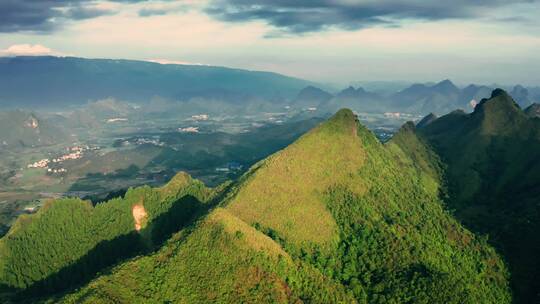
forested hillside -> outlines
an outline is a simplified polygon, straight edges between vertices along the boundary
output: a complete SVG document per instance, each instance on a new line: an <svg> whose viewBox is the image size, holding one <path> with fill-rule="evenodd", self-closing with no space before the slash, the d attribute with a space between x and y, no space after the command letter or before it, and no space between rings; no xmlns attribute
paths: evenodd
<svg viewBox="0 0 540 304"><path fill-rule="evenodd" d="M22 215L4 238L0 239L0 284L9 290L19 292L18 299L49 294L75 286L91 278L101 270L123 259L147 252L159 247L172 233L177 231L207 209L211 201L219 192L207 188L200 182L192 179L184 173L180 173L164 187L155 189L144 187L130 189L123 198L118 198L93 206L90 202L77 199L65 199L48 202L36 215Z"/></svg>
<svg viewBox="0 0 540 304"><path fill-rule="evenodd" d="M447 184L448 195L445 200L449 208L455 210L455 216L469 228L481 235L489 235L489 241L497 247L504 256L510 269L514 294L517 303L540 303L540 226L540 205L538 204L540 195L540 120L522 110L505 91L498 89L493 92L490 99L482 100L473 113L453 112L418 128L416 132L433 150L438 156L446 169L443 177Z"/></svg>
<svg viewBox="0 0 540 304"><path fill-rule="evenodd" d="M351 111L342 110L283 150L258 163L233 185L212 191L184 176L180 177L182 187L170 185L160 190L145 188L131 190L125 197L93 207L78 201L57 201L30 218L23 218L2 241L0 251L4 258L2 281L8 287L19 289L20 300L38 282L51 282L36 291L37 295L54 302L79 303L112 303L161 302L169 303L236 302L385 303L510 303L507 274L502 260L483 238L478 238L464 228L445 211L438 197L440 188L436 170L426 171L427 167L419 166L395 143L381 144L370 131L360 125ZM72 268L72 262L87 254L101 242L127 235L131 236L126 242L133 251L118 255L116 260L106 264L87 262L83 268ZM85 278L95 275L91 282L74 291L60 281L43 279L58 271L68 278L79 275L81 269L92 269ZM187 195L194 197L194 207L187 210L208 210L197 206L217 206L201 217L192 212L180 222L159 225L159 214L175 214L171 221L186 213L187 205L181 198ZM138 255L109 269L105 267L133 255ZM48 246L31 246L48 237ZM78 241L80 248L69 250L67 245ZM99 216L106 207L117 212ZM73 222L90 222L75 229ZM189 219L200 219L182 229ZM160 246L173 230L179 231ZM115 228L100 230L117 222ZM48 234L65 234L61 239ZM144 249L159 248L154 253Z"/></svg>

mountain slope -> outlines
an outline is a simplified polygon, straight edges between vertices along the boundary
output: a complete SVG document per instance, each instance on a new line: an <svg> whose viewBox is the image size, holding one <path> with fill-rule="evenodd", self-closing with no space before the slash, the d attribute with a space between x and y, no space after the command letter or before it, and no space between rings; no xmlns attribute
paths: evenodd
<svg viewBox="0 0 540 304"><path fill-rule="evenodd" d="M430 86L422 84L416 84L397 93L392 96L391 95L392 105L407 112L418 113L427 113L431 112L436 113L445 113L456 108L461 92L450 80L444 80L436 84Z"/></svg>
<svg viewBox="0 0 540 304"><path fill-rule="evenodd" d="M64 131L49 121L38 117L34 113L18 110L12 111L0 112L0 147L5 148L39 146L45 146L60 142L68 138Z"/></svg>
<svg viewBox="0 0 540 304"><path fill-rule="evenodd" d="M18 289L16 301L32 301L30 294L52 302L79 303L129 303L140 302L199 303L203 302L328 303L509 303L506 267L491 247L461 226L445 211L439 198L438 169L414 161L430 153L425 149L416 149L416 156L409 158L405 152L423 144L408 125L400 131L401 147L396 143L381 144L371 132L361 125L351 110L341 110L330 119L304 135L291 145L257 164L234 184L212 190L182 174L161 189L140 188L129 191L123 199L116 199L93 207L81 201L63 200L52 202L35 215L22 218L0 242L0 278L4 291Z"/></svg>
<svg viewBox="0 0 540 304"><path fill-rule="evenodd" d="M531 105L524 110L526 114L530 117L540 117L540 104L536 103L535 103Z"/></svg>
<svg viewBox="0 0 540 304"><path fill-rule="evenodd" d="M490 241L501 250L509 264L515 297L518 303L531 303L540 301L539 293L540 265L537 258L540 254L540 212L538 201L540 194L540 120L529 117L506 92L499 89L493 92L489 100L483 99L472 114L454 113L442 117L425 126L418 128L417 132L439 156L446 168L444 176L448 184L448 193L447 204L454 210L456 215L465 225L482 234L489 234Z"/></svg>
<svg viewBox="0 0 540 304"><path fill-rule="evenodd" d="M163 188L154 189L143 187L129 190L124 197L94 206L89 202L76 199L65 199L49 202L34 215L24 215L20 217L7 234L0 241L0 285L38 295L68 288L90 278L101 269L129 257L159 245L198 213L205 209L205 203L209 202L216 193L185 174L179 174Z"/></svg>
<svg viewBox="0 0 540 304"><path fill-rule="evenodd" d="M195 225L176 234L156 253L140 257L119 265L82 288L58 300L66 303L197 302L233 302L390 303L509 303L505 267L493 249L462 227L445 212L438 198L438 185L435 179L414 164L397 144L381 145L372 133L359 124L351 111L342 110L329 120L306 134L292 145L256 165L234 185L220 205Z"/></svg>
<svg viewBox="0 0 540 304"><path fill-rule="evenodd" d="M292 106L299 108L305 108L316 107L332 98L331 94L319 88L312 86L307 86L300 91L292 102Z"/></svg>
<svg viewBox="0 0 540 304"><path fill-rule="evenodd" d="M242 98L256 97L269 99L291 97L302 88L310 84L306 81L268 72L257 72L219 67L188 65L165 65L143 61L100 59L89 59L70 57L7 57L0 59L0 105L22 107L60 107L84 104L91 100L98 100L111 97L123 100L138 102L148 102L152 97L159 96L169 99L184 101L196 97L212 100L222 100L235 104Z"/></svg>
<svg viewBox="0 0 540 304"><path fill-rule="evenodd" d="M350 86L340 92L333 98L321 105L327 112L333 113L342 108L349 108L360 111L373 111L378 112L384 110L384 105L385 101L383 97L375 93L369 92L360 87L356 88Z"/></svg>

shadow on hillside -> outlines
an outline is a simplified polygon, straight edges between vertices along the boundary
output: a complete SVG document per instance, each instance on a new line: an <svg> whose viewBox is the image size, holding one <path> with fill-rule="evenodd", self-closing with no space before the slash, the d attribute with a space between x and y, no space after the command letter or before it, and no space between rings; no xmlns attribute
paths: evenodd
<svg viewBox="0 0 540 304"><path fill-rule="evenodd" d="M0 224L0 238L1 238L8 232L10 227L6 225L2 224ZM0 289L1 291L1 287Z"/></svg>
<svg viewBox="0 0 540 304"><path fill-rule="evenodd" d="M126 260L142 254L147 254L160 248L170 236L181 229L192 225L201 217L207 213L212 204L204 204L191 195L186 195L175 202L170 209L160 215L151 222L142 230L138 232L134 231L111 240L106 240L101 242L74 263L62 269L56 273L42 280L23 290L15 291L11 290L12 298L16 303L27 303L34 302L42 298L49 297L54 294L60 296L86 284L99 275L109 273L112 267Z"/></svg>
<svg viewBox="0 0 540 304"><path fill-rule="evenodd" d="M124 180L127 181L137 180L139 176L140 168L134 165L132 165L127 168L115 170L114 172L108 174L98 173L88 173L84 176L79 178L69 187L68 192L73 194L99 191L100 194L106 194L119 189L110 189L111 185L118 181ZM141 180L140 184L148 184L147 180Z"/></svg>
<svg viewBox="0 0 540 304"><path fill-rule="evenodd" d="M489 236L488 241L504 258L510 272L510 283L515 303L540 303L540 225L540 206L537 199L540 195L540 175L539 171L540 155L533 153L523 153L523 146L530 151L540 151L540 141L502 136L485 136L476 138L476 145L484 144L483 157L477 157L476 161L467 167L463 167L455 158L461 159L463 151L456 149L455 144L462 133L461 129L453 128L450 139L440 140L430 139L433 148L443 159L444 163L453 165L455 172L450 165L445 172L448 183L448 197L442 197L447 206L454 210L453 215L468 229L476 234ZM463 192L467 193L474 191L470 198L460 198ZM472 129L477 128L468 126L461 128ZM443 125L440 132L444 131ZM437 132L434 136L440 136Z"/></svg>
<svg viewBox="0 0 540 304"><path fill-rule="evenodd" d="M13 290L13 288L11 288L5 285L0 283L0 303L8 304L17 303L12 300L10 295L14 292L18 292L18 290L16 291Z"/></svg>

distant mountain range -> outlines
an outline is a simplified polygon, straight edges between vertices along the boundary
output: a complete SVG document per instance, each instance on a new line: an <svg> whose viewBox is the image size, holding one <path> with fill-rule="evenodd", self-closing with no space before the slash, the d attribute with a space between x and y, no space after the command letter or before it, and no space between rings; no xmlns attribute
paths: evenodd
<svg viewBox="0 0 540 304"><path fill-rule="evenodd" d="M304 107L318 108L319 111L328 112L334 112L341 108L346 107L359 111L372 112L404 112L424 115L430 113L445 114L457 109L462 109L467 112L471 112L479 101L489 96L494 89L487 86L471 84L463 88L459 88L449 80L444 80L433 85L421 84L414 84L397 92L386 94L381 94L367 91L360 87L349 87L334 95L316 87L310 86L303 89L292 103L294 106L300 105ZM536 88L528 89L520 85L512 87L510 93L523 109L536 102L540 102L540 91Z"/></svg>
<svg viewBox="0 0 540 304"><path fill-rule="evenodd" d="M0 57L0 107L26 107L58 108L83 104L101 99L112 98L133 102L148 102L156 96L176 101L187 101L194 98L225 101L229 103L244 103L253 99L264 99L268 101L280 101L293 96L304 87L311 84L311 82L274 73L252 71L210 66L184 65L167 65L142 61L102 59L89 59L70 57L36 57Z"/></svg>
<svg viewBox="0 0 540 304"><path fill-rule="evenodd" d="M221 113L225 111L232 113L266 111L275 111L287 106L297 109L317 108L318 113L333 113L345 107L358 111L373 112L405 112L417 114L445 114L458 108L470 112L481 99L489 96L494 86L472 85L461 88L448 80L433 84L413 84L399 91L395 91L401 85L378 83L374 93L359 87L349 87L339 92L330 92L325 86L309 81L273 73L210 66L161 64L143 61L39 56L35 57L0 57L0 108L11 108L73 110L88 103L106 99L148 105L146 110L167 113L180 111L187 112L206 112ZM523 109L540 100L540 87L517 86L506 88Z"/></svg>

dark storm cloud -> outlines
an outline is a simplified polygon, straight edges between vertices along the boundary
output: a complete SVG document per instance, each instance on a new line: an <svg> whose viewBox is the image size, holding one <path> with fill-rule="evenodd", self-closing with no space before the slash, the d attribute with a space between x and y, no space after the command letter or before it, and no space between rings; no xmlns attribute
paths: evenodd
<svg viewBox="0 0 540 304"><path fill-rule="evenodd" d="M109 15L115 13L114 11L86 7L93 2L89 0L0 0L0 32L17 32L21 31L48 32L53 30L60 26L64 21L72 19L77 20L93 18L104 15ZM114 2L141 2L141 0L118 0Z"/></svg>
<svg viewBox="0 0 540 304"><path fill-rule="evenodd" d="M77 20L81 20L95 18L101 16L108 15L112 15L116 13L116 11L112 10L92 8L89 8L81 6L76 6L72 8L69 8L63 16L70 19Z"/></svg>
<svg viewBox="0 0 540 304"><path fill-rule="evenodd" d="M256 20L262 20L267 22L271 25L289 33L300 33L318 31L331 27L336 27L347 30L354 30L377 25L398 26L400 21L407 19L432 20L457 19L469 19L478 17L487 11L497 7L519 3L535 2L536 0L468 0L443 1L433 0L300 0L296 1L284 0L212 0L205 12L221 20L229 22L242 22Z"/></svg>

